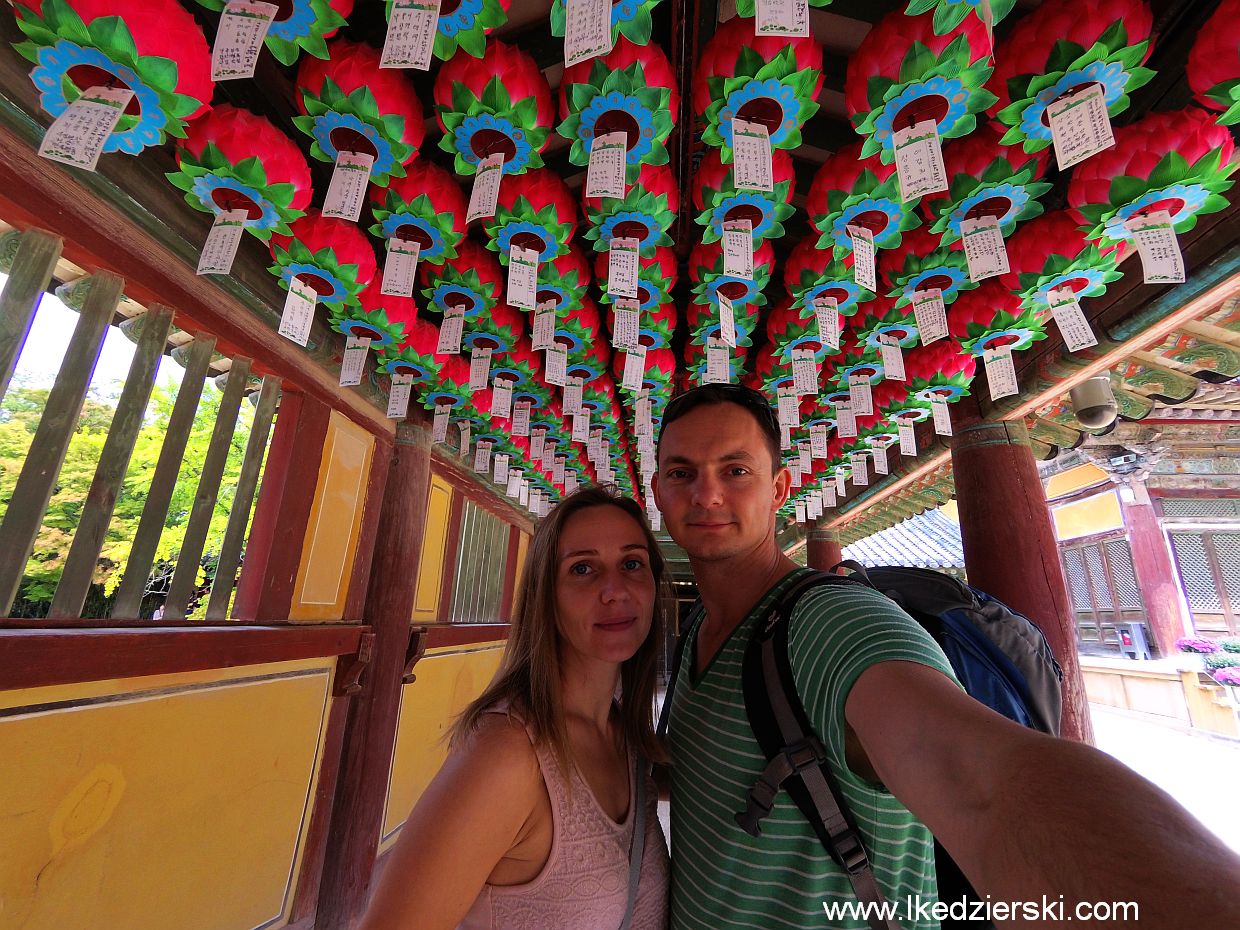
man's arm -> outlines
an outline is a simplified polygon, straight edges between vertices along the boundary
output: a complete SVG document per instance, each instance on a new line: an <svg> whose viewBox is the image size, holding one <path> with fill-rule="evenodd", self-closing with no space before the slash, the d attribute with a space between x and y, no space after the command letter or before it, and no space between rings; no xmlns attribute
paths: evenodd
<svg viewBox="0 0 1240 930"><path fill-rule="evenodd" d="M933 831L981 894L997 901L1038 901L1063 895L1067 917L1078 902L1138 902L1141 928L1240 927L1240 858L1167 794L1104 753L1081 743L1051 737L1015 724L961 692L953 682L935 669L909 662L881 662L863 672L849 692L844 713L877 775L890 791Z"/></svg>

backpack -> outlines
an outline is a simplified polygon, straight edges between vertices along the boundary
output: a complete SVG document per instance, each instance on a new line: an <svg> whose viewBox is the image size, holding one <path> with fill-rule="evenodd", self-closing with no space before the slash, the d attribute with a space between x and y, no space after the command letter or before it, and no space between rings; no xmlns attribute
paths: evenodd
<svg viewBox="0 0 1240 930"><path fill-rule="evenodd" d="M751 728L769 763L747 795L745 810L735 815L739 825L753 836L761 835L760 821L769 813L779 790L786 789L836 864L845 872L860 902L881 903L883 899L856 827L829 770L825 749L815 734L796 690L788 654L788 624L799 598L812 587L865 584L892 599L924 627L944 651L953 670L966 692L997 712L1025 726L1059 735L1062 672L1036 624L988 595L942 573L920 568L886 567L867 570L854 561L839 564L854 571L853 577L817 572L797 579L756 627L746 648L742 672L742 686ZM936 840L935 849L940 901L978 898L960 869ZM659 726L660 735L665 731L686 637L680 637ZM872 915L869 922L872 930L899 930L895 921Z"/></svg>

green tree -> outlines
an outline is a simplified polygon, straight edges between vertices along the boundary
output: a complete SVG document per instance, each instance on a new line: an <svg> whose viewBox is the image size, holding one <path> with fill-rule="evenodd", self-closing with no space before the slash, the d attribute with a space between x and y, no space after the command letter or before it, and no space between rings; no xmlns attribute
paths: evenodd
<svg viewBox="0 0 1240 930"><path fill-rule="evenodd" d="M16 616L45 616L59 581L113 415L116 391L110 388L88 395L23 579L20 602L13 611ZM105 616L124 571L176 398L177 387L166 380L154 389L105 540L86 607L86 616ZM204 387L158 547L153 575L170 574L183 543L189 515L223 394L211 381ZM0 406L0 517L6 509L47 399L48 390L15 382ZM199 571L198 586L209 586L233 502L245 447L253 420L253 406L244 402L231 441L225 470L204 551L204 569Z"/></svg>

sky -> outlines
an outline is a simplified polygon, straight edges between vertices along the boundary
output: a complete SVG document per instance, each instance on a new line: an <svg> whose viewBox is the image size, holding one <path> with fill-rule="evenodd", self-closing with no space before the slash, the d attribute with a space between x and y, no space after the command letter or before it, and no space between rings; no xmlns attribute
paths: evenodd
<svg viewBox="0 0 1240 930"><path fill-rule="evenodd" d="M13 382L32 387L52 387L79 315L64 305L56 296L44 294L17 364ZM102 401L119 393L119 382L125 381L135 349L134 345L116 326L109 326L91 382L93 396ZM170 356L164 356L160 362L157 380L161 384L180 384L183 369ZM0 273L0 289L7 281L7 275Z"/></svg>

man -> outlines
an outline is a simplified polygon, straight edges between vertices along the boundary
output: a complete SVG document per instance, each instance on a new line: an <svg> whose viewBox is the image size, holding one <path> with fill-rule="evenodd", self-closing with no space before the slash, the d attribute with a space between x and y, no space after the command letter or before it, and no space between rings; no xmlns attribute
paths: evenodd
<svg viewBox="0 0 1240 930"><path fill-rule="evenodd" d="M1015 725L961 692L941 651L922 628L889 600L860 586L814 588L800 598L790 623L788 650L796 687L859 829L885 898L898 905L897 923L906 929L939 926L927 909L935 894L930 828L984 897L994 902L1039 902L1040 911L1018 910L1033 925L1079 924L1077 903L1138 902L1140 928L1240 927L1240 859L1164 793L1100 751ZM661 427L654 492L669 533L688 553L704 607L690 628L671 710L673 875L671 930L866 927L864 919L827 919L823 906L854 900L848 880L827 856L798 807L781 791L757 838L745 833L732 818L766 762L750 731L741 690L741 660L753 626L802 571L775 543L775 516L789 495L790 477L780 461L778 421L763 395L738 386L714 385L689 391L667 405Z"/></svg>

